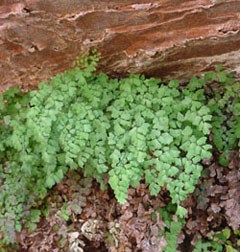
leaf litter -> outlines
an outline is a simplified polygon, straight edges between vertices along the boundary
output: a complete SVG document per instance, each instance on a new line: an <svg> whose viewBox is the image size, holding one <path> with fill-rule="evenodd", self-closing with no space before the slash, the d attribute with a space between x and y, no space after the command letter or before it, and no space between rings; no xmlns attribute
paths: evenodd
<svg viewBox="0 0 240 252"><path fill-rule="evenodd" d="M172 200L164 187L157 197L150 196L147 185L143 182L135 189L129 189L126 204L117 204L112 189L101 190L98 183L93 180L84 178L76 172L70 172L66 178L56 186L49 194L47 200L49 207L48 216L41 219L35 231L29 233L25 228L18 235L19 247L17 251L42 252L52 251L57 252L89 252L93 251L128 252L161 252L167 244L165 237L159 231L166 225L158 213L159 209L166 206ZM178 240L179 246L179 251L192 251L194 242L199 239L211 237L214 233L227 227L236 230L240 229L240 160L236 151L228 168L224 168L212 160L205 165L205 169L196 189L182 204L189 210L186 221ZM151 216L157 212L156 219Z"/></svg>

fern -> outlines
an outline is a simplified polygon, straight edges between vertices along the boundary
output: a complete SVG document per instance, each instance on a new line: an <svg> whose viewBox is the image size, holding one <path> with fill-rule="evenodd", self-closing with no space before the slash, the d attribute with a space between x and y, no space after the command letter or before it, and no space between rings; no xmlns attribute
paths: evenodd
<svg viewBox="0 0 240 252"><path fill-rule="evenodd" d="M1 111L0 156L1 163L0 180L1 189L0 202L0 222L1 228L13 242L15 229L20 230L22 224L28 223L33 215L31 222L36 223L36 214L31 209L37 206L46 195L49 189L57 183L62 180L68 170L81 168L85 176L93 177L101 184L102 188L106 188L104 177L108 176L108 182L112 188L118 201L123 204L127 197L127 191L129 187L136 187L143 177L149 185L151 195L157 195L164 185L169 190L172 200L177 206L177 216L182 217L186 214L186 210L180 204L194 189L202 170L200 161L211 156L211 146L206 142L210 131L213 110L210 104L206 107L206 98L204 92L205 79L193 78L185 89L180 89L178 81L172 80L168 86L163 85L160 80L137 75L132 75L124 79L110 79L106 74L95 74L96 58L92 57L93 62L83 59L84 69L77 67L53 78L50 83L41 83L38 90L23 94L19 89L11 89L0 96L0 107ZM238 102L233 107L237 111Z"/></svg>
<svg viewBox="0 0 240 252"><path fill-rule="evenodd" d="M184 218L178 216L174 216L174 215L176 211L176 204L169 203L165 208L161 208L159 211L160 214L163 219L165 226L166 227L162 228L160 234L164 236L168 244L164 247L163 251L168 252L170 252L177 251L178 245L177 240L178 242L178 236L180 235L182 228L185 223Z"/></svg>
<svg viewBox="0 0 240 252"><path fill-rule="evenodd" d="M206 252L210 251L219 252L225 251L230 252L235 252L239 251L237 248L239 249L239 234L240 234L239 230L234 230L232 233L230 229L226 228L213 234L208 240L205 240L201 239L196 242L193 252ZM232 241L234 241L234 245L233 243Z"/></svg>
<svg viewBox="0 0 240 252"><path fill-rule="evenodd" d="M240 146L240 97L239 93L240 87L240 82L235 81L234 75L222 70L221 66L216 67L216 72L209 72L205 74L204 79L208 84L209 88L213 84L216 86L214 90L211 90L210 94L210 98L208 101L208 106L210 109L213 116L212 121L213 143L221 153L219 162L226 167L228 164L228 155L229 151L235 148Z"/></svg>
<svg viewBox="0 0 240 252"><path fill-rule="evenodd" d="M205 241L205 242L201 240L198 240L195 245L193 252L207 252L211 251L218 252L222 252L223 250L223 249L222 245L221 245L217 243L212 241L210 242Z"/></svg>

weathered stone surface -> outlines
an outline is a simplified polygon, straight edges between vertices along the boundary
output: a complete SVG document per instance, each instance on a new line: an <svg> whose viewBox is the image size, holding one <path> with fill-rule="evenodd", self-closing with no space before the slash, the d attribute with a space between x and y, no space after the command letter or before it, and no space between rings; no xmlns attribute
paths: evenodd
<svg viewBox="0 0 240 252"><path fill-rule="evenodd" d="M240 0L151 0L115 0L111 1L105 0L41 0L1 0L0 5L0 89L4 90L11 86L18 85L26 89L33 88L39 81L47 79L54 74L61 72L70 67L77 56L90 48L96 48L102 53L102 59L100 63L100 70L118 76L132 72L143 73L160 77L166 80L170 78L188 79L192 74L199 74L212 68L217 64L222 63L227 67L240 73Z"/></svg>

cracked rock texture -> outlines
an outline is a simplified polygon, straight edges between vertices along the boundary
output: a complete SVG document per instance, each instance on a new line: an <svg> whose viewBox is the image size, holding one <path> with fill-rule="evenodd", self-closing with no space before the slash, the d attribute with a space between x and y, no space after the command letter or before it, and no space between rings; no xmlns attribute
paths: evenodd
<svg viewBox="0 0 240 252"><path fill-rule="evenodd" d="M16 84L26 90L33 88L41 81L48 79L55 74L71 67L77 56L91 48L96 48L103 55L98 69L114 76L123 76L130 72L143 73L147 75L160 77L164 80L175 78L184 81L194 74L200 74L205 71L213 69L216 64L221 64L230 69L240 73L240 0L136 0L70 0L1 0L0 6L0 92Z"/></svg>

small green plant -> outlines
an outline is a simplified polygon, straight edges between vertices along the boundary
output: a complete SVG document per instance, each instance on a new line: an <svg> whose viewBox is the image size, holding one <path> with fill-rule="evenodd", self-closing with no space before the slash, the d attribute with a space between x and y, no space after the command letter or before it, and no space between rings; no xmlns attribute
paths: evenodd
<svg viewBox="0 0 240 252"><path fill-rule="evenodd" d="M234 230L236 231L231 232L231 230L227 228L226 228L221 231L214 233L212 237L207 241L202 240L198 240L195 245L193 252L207 252L209 251L220 252L224 251L229 252L235 252L239 251L233 247L237 247L240 248L240 234L239 230ZM237 239L237 240L234 245L230 238L234 236L235 240Z"/></svg>
<svg viewBox="0 0 240 252"><path fill-rule="evenodd" d="M221 66L216 67L216 72L209 72L204 75L204 80L211 83L205 87L209 88L213 87L210 91L210 93L208 89L209 100L208 98L208 106L210 109L213 116L212 121L212 128L213 140L214 144L221 153L220 158L220 163L225 166L229 165L228 164L228 157L229 151L235 148L240 146L240 97L239 93L240 89L240 82L235 81L234 75L222 70Z"/></svg>
<svg viewBox="0 0 240 252"><path fill-rule="evenodd" d="M195 245L193 252L207 252L211 251L218 252L222 252L223 250L223 249L222 245L217 243L217 242L212 241L208 241L198 240Z"/></svg>
<svg viewBox="0 0 240 252"><path fill-rule="evenodd" d="M65 202L62 207L61 208L61 209L59 213L59 215L63 220L68 221L69 219L69 213L67 208L67 204Z"/></svg>
<svg viewBox="0 0 240 252"><path fill-rule="evenodd" d="M177 244L178 238L179 234L180 235L182 228L185 223L185 219L175 215L177 207L176 204L169 203L166 208L161 208L159 211L160 215L163 219L165 226L160 232L161 235L165 236L167 243L167 244L164 249L165 252L170 252L177 251L178 243Z"/></svg>

